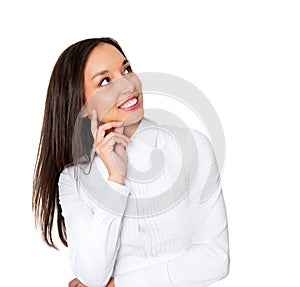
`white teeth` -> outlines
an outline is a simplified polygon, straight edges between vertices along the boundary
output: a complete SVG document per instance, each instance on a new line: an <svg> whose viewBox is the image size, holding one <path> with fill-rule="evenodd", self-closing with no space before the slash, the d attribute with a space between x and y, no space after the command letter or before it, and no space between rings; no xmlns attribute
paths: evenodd
<svg viewBox="0 0 300 287"><path fill-rule="evenodd" d="M129 101L125 104L120 106L120 108L128 108L134 106L137 102L137 98L135 98Z"/></svg>

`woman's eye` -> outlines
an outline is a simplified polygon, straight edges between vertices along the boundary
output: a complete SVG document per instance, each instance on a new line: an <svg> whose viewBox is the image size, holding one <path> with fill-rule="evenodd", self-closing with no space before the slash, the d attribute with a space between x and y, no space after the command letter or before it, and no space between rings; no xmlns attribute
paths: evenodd
<svg viewBox="0 0 300 287"><path fill-rule="evenodd" d="M131 66L129 66L124 70L124 74L128 74L128 73L132 72L132 70Z"/></svg>
<svg viewBox="0 0 300 287"><path fill-rule="evenodd" d="M100 82L98 86L102 86L107 85L110 81L111 80L107 77L105 78Z"/></svg>

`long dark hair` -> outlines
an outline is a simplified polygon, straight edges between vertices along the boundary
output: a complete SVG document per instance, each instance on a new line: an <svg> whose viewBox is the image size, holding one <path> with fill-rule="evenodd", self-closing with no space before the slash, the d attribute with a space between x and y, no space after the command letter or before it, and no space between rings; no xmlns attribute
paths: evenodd
<svg viewBox="0 0 300 287"><path fill-rule="evenodd" d="M74 161L74 145L72 148L72 140L74 128L81 129L83 136L76 140L77 156L83 156L87 161L91 161L90 151L93 145L93 137L90 131L90 121L86 116L82 121L78 127L77 119L86 101L84 94L84 71L87 60L90 53L96 46L102 43L106 43L114 46L126 57L117 41L108 37L102 38L93 38L80 41L67 48L59 57L53 69L49 83L45 105L43 122L38 149L34 171L33 180L32 209L34 213L36 226L40 227L44 242L51 247L58 249L54 243L53 238L53 224L56 216L59 237L62 243L67 246L67 242L66 229L59 202L58 193L58 179L65 166L70 165L76 165L77 158Z"/></svg>

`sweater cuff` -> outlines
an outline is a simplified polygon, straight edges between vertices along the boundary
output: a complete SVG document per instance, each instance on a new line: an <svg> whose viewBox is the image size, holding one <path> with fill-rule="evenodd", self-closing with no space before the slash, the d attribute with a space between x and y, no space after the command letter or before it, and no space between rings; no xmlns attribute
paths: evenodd
<svg viewBox="0 0 300 287"><path fill-rule="evenodd" d="M117 192L121 195L126 196L130 194L130 190L128 186L117 183L113 181L107 179L107 183L113 190Z"/></svg>
<svg viewBox="0 0 300 287"><path fill-rule="evenodd" d="M135 271L116 276L114 277L115 287L174 287L174 286L169 279L168 272L168 261L164 261L152 265L148 267Z"/></svg>
<svg viewBox="0 0 300 287"><path fill-rule="evenodd" d="M123 217L125 209L127 205L128 197L130 193L130 189L128 186L124 185L108 180L101 182L102 181L97 182L92 180L84 182L84 189L89 199L93 201L96 205L112 214Z"/></svg>
<svg viewBox="0 0 300 287"><path fill-rule="evenodd" d="M135 271L123 274L124 275L119 275L114 277L114 281L115 287L148 287L147 283L146 282L143 269L141 270Z"/></svg>

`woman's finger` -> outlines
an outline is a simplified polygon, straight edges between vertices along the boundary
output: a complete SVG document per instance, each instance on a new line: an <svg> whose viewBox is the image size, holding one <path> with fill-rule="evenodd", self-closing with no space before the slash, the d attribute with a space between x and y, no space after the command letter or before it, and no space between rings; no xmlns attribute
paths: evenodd
<svg viewBox="0 0 300 287"><path fill-rule="evenodd" d="M109 153L113 151L119 143L123 148L126 147L127 147L129 143L128 141L122 138L116 137L111 137L107 139L106 136L104 140L94 145L94 148L96 152L103 153L103 151L101 152L101 151L104 147ZM105 143L104 141L105 140Z"/></svg>
<svg viewBox="0 0 300 287"><path fill-rule="evenodd" d="M114 137L116 142L117 140L118 139L124 139L122 140L128 143L132 142L131 141L130 138L129 138L126 136L122 134L118 134L114 132L110 132L109 134L105 136L101 142L101 143L105 144L110 141L111 142Z"/></svg>
<svg viewBox="0 0 300 287"><path fill-rule="evenodd" d="M104 137L105 133L105 130L115 127L119 127L124 123L115 121L103 124L98 127L97 113L95 109L92 110L91 123L91 131L93 136L96 141L96 138L98 142L100 140Z"/></svg>
<svg viewBox="0 0 300 287"><path fill-rule="evenodd" d="M96 138L97 124L97 114L95 109L92 110L91 123L91 131L94 138L94 139Z"/></svg>
<svg viewBox="0 0 300 287"><path fill-rule="evenodd" d="M97 142L101 141L104 137L105 135L105 131L109 129L121 126L124 123L115 121L113 122L111 122L100 125L97 130L96 135L96 140Z"/></svg>
<svg viewBox="0 0 300 287"><path fill-rule="evenodd" d="M107 140L105 136L104 140L100 143L104 146L104 145L113 146L117 143L119 143L126 147L127 145L128 147L129 141L123 138L116 136L114 136L112 137L108 139Z"/></svg>
<svg viewBox="0 0 300 287"><path fill-rule="evenodd" d="M111 278L106 286L107 287L115 287L114 281L114 277L111 277Z"/></svg>
<svg viewBox="0 0 300 287"><path fill-rule="evenodd" d="M69 282L68 287L87 287L87 286L83 284L76 278L73 279L73 280Z"/></svg>
<svg viewBox="0 0 300 287"><path fill-rule="evenodd" d="M119 126L121 127L116 127L114 131L119 134L123 134L124 130L124 126Z"/></svg>

